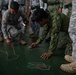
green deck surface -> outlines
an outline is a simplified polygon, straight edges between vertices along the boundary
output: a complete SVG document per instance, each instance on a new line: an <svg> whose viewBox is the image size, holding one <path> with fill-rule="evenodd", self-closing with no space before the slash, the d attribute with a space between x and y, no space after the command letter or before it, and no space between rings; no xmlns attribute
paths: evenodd
<svg viewBox="0 0 76 75"><path fill-rule="evenodd" d="M29 44L30 46L30 41L28 38L27 43L27 45L23 46L19 46L15 47L15 51L16 53L19 57L15 60L9 60L11 61L7 60L6 61L7 56L6 52L12 50L12 48L11 48L4 43L1 43L0 46L0 75L76 75L76 74L72 74L68 73L65 72L60 69L60 65L64 63L69 63L65 61L64 58L64 50L58 50L55 54L55 55L48 59L46 59L46 60L41 58L40 55L45 52L48 48L48 44L44 42L36 47L37 48L32 49L28 49ZM47 64L45 65L50 65L50 70L42 70L33 68L29 68L27 67L29 62L41 62Z"/></svg>

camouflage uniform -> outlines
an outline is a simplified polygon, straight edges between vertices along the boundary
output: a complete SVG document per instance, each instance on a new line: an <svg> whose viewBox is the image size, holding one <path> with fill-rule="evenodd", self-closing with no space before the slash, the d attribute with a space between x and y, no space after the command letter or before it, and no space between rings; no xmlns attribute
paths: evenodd
<svg viewBox="0 0 76 75"><path fill-rule="evenodd" d="M72 50L73 48L72 55L76 63L76 0L72 0L72 14L70 19L69 30L68 29L70 37L72 40L72 48L73 46Z"/></svg>
<svg viewBox="0 0 76 75"><path fill-rule="evenodd" d="M58 10L59 8L63 8L63 1L62 0L43 0L43 2L47 3L48 8L47 9L48 9L48 12L50 15L49 16L51 15L52 16L53 16L52 19L54 20L56 17L55 16L60 16L58 15L59 12L58 11L60 11ZM55 17L55 18L54 17ZM50 34L49 35L50 35ZM48 39L49 40L49 39Z"/></svg>
<svg viewBox="0 0 76 75"><path fill-rule="evenodd" d="M52 40L50 41L50 45L48 50L48 52L54 52L55 51L58 45L59 47L64 47L65 48L65 54L71 55L71 41L69 35L68 35L69 17L66 16L66 15L64 15L64 14L60 13L58 15L60 15L60 17L56 15L56 16L53 17L53 19L52 19L52 15L51 18L49 18L48 24L45 25L44 27L44 30L43 30L42 36L37 40L38 43L41 43L44 39L49 31L52 31L50 32L51 35L49 36L52 37L50 38ZM62 37L59 37L60 36L60 32L64 32L65 33L65 36ZM59 39L61 40L59 41ZM55 19L53 20L53 19ZM65 41L65 40L67 40Z"/></svg>
<svg viewBox="0 0 76 75"><path fill-rule="evenodd" d="M18 35L19 35L21 39L25 39L24 34L25 36L25 28L26 28L23 24L22 20L25 20L26 18L25 14L20 11L17 11L19 12L15 15L10 13L8 9L6 12L4 12L2 19L2 30L5 40L7 38L11 38L12 40L18 37Z"/></svg>
<svg viewBox="0 0 76 75"><path fill-rule="evenodd" d="M67 16L70 17L71 16L72 8L72 0L69 0L69 4L66 0L64 2L64 8L67 8L68 9Z"/></svg>

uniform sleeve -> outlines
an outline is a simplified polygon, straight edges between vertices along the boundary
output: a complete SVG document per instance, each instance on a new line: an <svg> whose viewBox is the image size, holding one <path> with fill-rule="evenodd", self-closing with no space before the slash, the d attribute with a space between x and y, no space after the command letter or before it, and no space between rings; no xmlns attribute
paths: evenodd
<svg viewBox="0 0 76 75"><path fill-rule="evenodd" d="M48 52L54 52L54 51L57 47L59 35L60 29L61 28L60 17L55 15L53 18L52 25L52 26L51 30L52 28L51 33L51 39L49 47Z"/></svg>
<svg viewBox="0 0 76 75"><path fill-rule="evenodd" d="M4 12L4 13L2 17L2 29L3 35L5 39L8 38L7 25L7 12Z"/></svg>
<svg viewBox="0 0 76 75"><path fill-rule="evenodd" d="M41 43L45 38L48 32L49 32L49 28L47 24L44 26L44 28L41 36L37 41L37 43Z"/></svg>

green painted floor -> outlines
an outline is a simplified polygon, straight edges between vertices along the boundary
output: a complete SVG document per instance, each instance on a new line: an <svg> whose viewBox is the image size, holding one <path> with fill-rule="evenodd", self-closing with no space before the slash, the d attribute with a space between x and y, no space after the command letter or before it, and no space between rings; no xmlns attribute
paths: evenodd
<svg viewBox="0 0 76 75"><path fill-rule="evenodd" d="M37 48L32 49L28 49L29 44L30 46L30 41L28 38L27 43L27 45L23 46L19 46L15 47L15 52L19 57L17 59L13 60L7 60L7 53L5 52L9 52L11 55L12 48L11 48L4 43L1 43L0 46L0 75L76 75L76 74L72 74L64 72L60 69L60 65L63 63L67 63L64 59L64 50L57 50L59 51L55 53L55 55L50 58L45 60L40 57L41 54L45 52L48 48L48 44L44 42L36 47ZM43 70L32 68L27 67L29 62L40 62L45 63L45 64L50 66L50 70Z"/></svg>

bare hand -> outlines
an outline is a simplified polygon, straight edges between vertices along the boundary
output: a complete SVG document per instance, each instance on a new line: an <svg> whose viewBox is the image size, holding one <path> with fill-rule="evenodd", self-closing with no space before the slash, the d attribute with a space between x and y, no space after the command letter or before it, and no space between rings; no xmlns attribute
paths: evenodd
<svg viewBox="0 0 76 75"><path fill-rule="evenodd" d="M50 52L45 52L47 53L43 53L41 56L42 59L47 59L54 53Z"/></svg>
<svg viewBox="0 0 76 75"><path fill-rule="evenodd" d="M39 44L35 42L36 43L32 43L29 47L30 49L35 47Z"/></svg>
<svg viewBox="0 0 76 75"><path fill-rule="evenodd" d="M6 41L7 44L13 48L13 46L11 40L12 39L7 38Z"/></svg>
<svg viewBox="0 0 76 75"><path fill-rule="evenodd" d="M12 43L11 42L11 41L8 37L6 40L7 45L8 44Z"/></svg>

